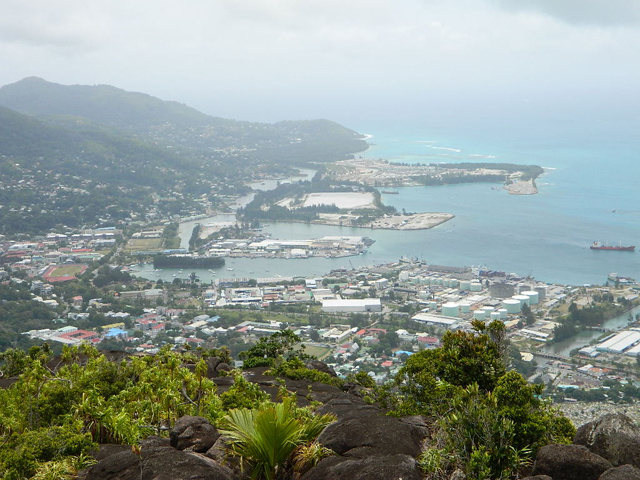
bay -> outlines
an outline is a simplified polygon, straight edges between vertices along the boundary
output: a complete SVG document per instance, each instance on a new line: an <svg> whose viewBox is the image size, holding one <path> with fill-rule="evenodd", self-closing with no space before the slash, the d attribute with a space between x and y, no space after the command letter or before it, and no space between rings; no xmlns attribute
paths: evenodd
<svg viewBox="0 0 640 480"><path fill-rule="evenodd" d="M273 238L286 239L317 238L326 235L369 236L376 241L363 256L334 259L228 259L227 266L214 274L206 270L197 272L203 281L224 277L312 276L325 274L331 270L398 261L401 256L414 257L429 263L457 266L480 266L534 277L545 282L577 285L604 283L610 272L640 279L640 260L638 253L595 251L588 249L593 241L640 245L640 198L635 181L640 177L640 141L636 134L637 120L609 118L598 120L585 117L572 120L509 119L443 124L434 120L405 126L368 125L359 130L372 135L370 149L360 155L366 158L381 158L407 163L456 162L500 162L542 165L546 173L537 180L539 194L530 196L509 195L497 184L477 184L400 188L397 195L382 195L385 203L410 212L447 212L455 215L454 219L430 230L394 231L293 223L273 223L266 228ZM171 278L177 273L155 272L156 277ZM190 232L192 224L181 226L181 233Z"/></svg>

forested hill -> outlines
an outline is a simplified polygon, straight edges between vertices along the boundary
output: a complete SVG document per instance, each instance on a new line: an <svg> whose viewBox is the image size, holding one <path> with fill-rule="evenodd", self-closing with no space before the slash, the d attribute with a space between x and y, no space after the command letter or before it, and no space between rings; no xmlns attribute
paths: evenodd
<svg viewBox="0 0 640 480"><path fill-rule="evenodd" d="M274 124L243 122L211 117L176 102L166 102L148 95L128 92L109 86L66 86L54 84L38 78L29 78L0 88L0 203L7 208L0 209L0 234L43 233L57 226L74 228L137 219L165 217L172 215L186 216L205 212L218 205L222 196L244 193L247 181L261 179L267 174L290 173L292 168L343 159L368 147L361 135L331 121L321 120L281 122Z"/></svg>
<svg viewBox="0 0 640 480"><path fill-rule="evenodd" d="M0 105L28 115L39 117L48 123L62 125L68 128L86 128L87 122L132 133L165 148L204 152L208 152L233 149L242 151L248 159L260 158L265 161L277 162L282 161L299 163L333 161L366 149L367 145L358 133L329 120L288 121L271 124L231 120L209 116L180 103L166 101L141 93L128 92L108 85L89 86L83 85L60 85L35 77L30 77L0 88Z"/></svg>
<svg viewBox="0 0 640 480"><path fill-rule="evenodd" d="M0 105L4 106L28 115L38 116L55 115L68 115L85 118L99 124L122 128L130 128L140 130L167 122L178 124L185 127L190 126L203 125L210 122L211 117L176 102L167 102L142 93L127 92L109 85L99 85L95 86L79 85L67 86L49 82L37 77L30 77L0 88Z"/></svg>

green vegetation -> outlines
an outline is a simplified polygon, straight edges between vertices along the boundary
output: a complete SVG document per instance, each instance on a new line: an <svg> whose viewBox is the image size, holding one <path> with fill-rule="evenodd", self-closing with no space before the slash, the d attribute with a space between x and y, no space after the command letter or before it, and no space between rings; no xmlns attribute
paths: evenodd
<svg viewBox="0 0 640 480"><path fill-rule="evenodd" d="M569 307L569 314L559 318L560 325L556 326L553 331L553 341L560 341L573 336L585 329L589 327L599 326L606 319L611 318L624 312L627 307L628 302L623 297L619 299L620 306L609 302L592 305L581 309L573 302Z"/></svg>
<svg viewBox="0 0 640 480"><path fill-rule="evenodd" d="M500 322L493 322L487 327L481 322L475 322L476 333L460 332L448 332L444 335L441 348L419 352L411 356L396 377L393 386L387 386L387 392L397 392L397 396L386 397L398 415L422 414L433 418L438 428L434 436L434 441L421 458L423 468L435 478L446 478L455 468L461 468L470 479L498 479L514 477L522 466L529 464L539 447L554 442L570 442L576 431L569 420L563 417L541 398L542 385L529 385L519 373L506 370L505 359L504 325Z"/></svg>
<svg viewBox="0 0 640 480"><path fill-rule="evenodd" d="M336 419L330 415L314 416L308 409L296 407L294 398L288 397L280 403L266 403L257 408L251 409L244 408L232 410L222 421L222 433L229 436L233 454L251 463L252 467L251 478L271 480L282 478L291 478L285 473L292 468L291 461L295 450L304 445L309 445L320 434L324 427Z"/></svg>
<svg viewBox="0 0 640 480"><path fill-rule="evenodd" d="M222 428L230 438L231 451L252 466L252 478L283 479L302 472L331 452L312 442L333 417L314 416L308 408L298 408L293 397L281 386L282 403L272 403L258 384L247 381L240 372L232 372L234 383L222 394L217 396L215 384L207 377L207 358L214 356L229 362L228 349L179 353L164 348L155 356L125 358L112 362L92 347L63 347L62 354L55 361L47 345L24 351L8 349L0 357L0 369L4 376L20 375L9 389L0 390L0 476L12 479L28 478L55 471L59 478L71 478L75 469L87 463L86 453L97 443L136 444L141 438L153 434L163 435L181 415L200 415ZM365 371L350 376L345 380L368 389L367 401L379 400L396 415L422 415L431 419L434 431L419 461L424 471L435 479L445 479L458 468L470 479L513 479L524 466L529 465L538 448L551 442L570 442L576 429L541 397L543 385L528 384L519 373L506 368L510 353L502 322L474 322L475 332L446 332L440 348L412 354L391 383L379 388ZM264 338L242 355L245 367L268 366L273 376L342 386L343 381L319 371L306 368L304 361L308 357L298 337L287 329ZM619 386L628 399L640 396L635 386Z"/></svg>
<svg viewBox="0 0 640 480"><path fill-rule="evenodd" d="M311 357L304 352L304 345L300 345L301 339L290 330L284 330L262 338L255 345L248 350L241 353L240 358L244 360L243 368L248 368L266 366L271 367L275 365L278 359L290 360L294 358L301 359L310 359Z"/></svg>
<svg viewBox="0 0 640 480"><path fill-rule="evenodd" d="M360 224L373 220L385 214L391 214L396 213L395 207L385 206L380 202L381 195L376 189L349 182L336 184L329 180L317 175L310 181L282 184L272 190L257 192L252 202L238 210L238 217L248 221L262 220L279 221L312 221L318 219L320 213L334 213L347 212L334 205L320 205L304 207L296 204L294 209L276 205L281 200L292 197L298 199L307 194L318 192L352 192L359 189L373 193L375 209L357 209L350 212L361 216Z"/></svg>
<svg viewBox="0 0 640 480"><path fill-rule="evenodd" d="M163 247L166 249L176 249L180 248L181 240L178 234L179 224L180 223L174 222L166 226L163 231Z"/></svg>

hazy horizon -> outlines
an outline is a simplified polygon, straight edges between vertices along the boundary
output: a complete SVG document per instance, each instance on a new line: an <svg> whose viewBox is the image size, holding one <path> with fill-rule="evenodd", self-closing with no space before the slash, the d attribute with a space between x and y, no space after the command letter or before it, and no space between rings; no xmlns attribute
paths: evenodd
<svg viewBox="0 0 640 480"><path fill-rule="evenodd" d="M295 2L288 0L206 2L195 0L180 5L166 1L148 2L65 2L8 0L0 4L0 86L34 75L61 84L106 84L184 103L211 115L243 120L264 121L328 118L355 128L384 116L389 122L470 117L541 115L570 118L573 111L606 117L620 115L636 120L640 99L637 91L640 84L640 3L633 0L602 2L595 0L462 0L454 3L441 0Z"/></svg>

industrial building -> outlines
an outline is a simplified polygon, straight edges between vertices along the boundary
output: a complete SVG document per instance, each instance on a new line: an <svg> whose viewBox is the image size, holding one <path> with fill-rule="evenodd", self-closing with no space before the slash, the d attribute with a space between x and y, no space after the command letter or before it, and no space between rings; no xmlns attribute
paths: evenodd
<svg viewBox="0 0 640 480"><path fill-rule="evenodd" d="M362 313L365 312L382 312L382 307L380 298L367 298L365 299L328 299L322 301L322 311L327 312Z"/></svg>
<svg viewBox="0 0 640 480"><path fill-rule="evenodd" d="M596 347L598 351L613 353L622 353L640 340L640 330L625 330L605 340Z"/></svg>

